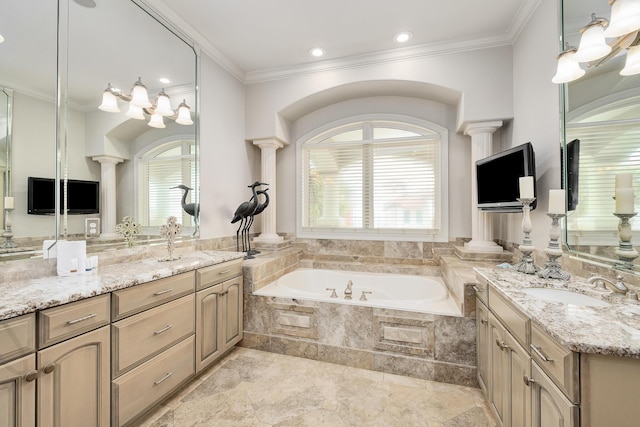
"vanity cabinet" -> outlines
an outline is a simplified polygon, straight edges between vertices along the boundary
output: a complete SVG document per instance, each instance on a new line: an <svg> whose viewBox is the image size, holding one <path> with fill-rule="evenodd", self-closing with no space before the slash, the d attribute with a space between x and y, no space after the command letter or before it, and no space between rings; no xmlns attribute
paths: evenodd
<svg viewBox="0 0 640 427"><path fill-rule="evenodd" d="M578 406L570 401L554 383L549 378L538 365L534 360L531 369L532 373L530 382L532 391L532 427L544 427L548 426L561 427L573 427L579 425L579 417ZM608 423L603 425L617 425Z"/></svg>
<svg viewBox="0 0 640 427"><path fill-rule="evenodd" d="M488 355L489 335L489 329L488 325L489 313L488 309L484 303L479 299L476 300L476 327L477 357L477 378L481 389L487 397L489 396L488 387L487 387L489 371L489 359Z"/></svg>

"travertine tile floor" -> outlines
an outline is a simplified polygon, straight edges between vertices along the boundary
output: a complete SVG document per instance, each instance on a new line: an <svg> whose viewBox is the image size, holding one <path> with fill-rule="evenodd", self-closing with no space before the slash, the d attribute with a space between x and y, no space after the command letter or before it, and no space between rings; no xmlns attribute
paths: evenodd
<svg viewBox="0 0 640 427"><path fill-rule="evenodd" d="M170 427L201 426L225 427L250 426L262 427L275 426L364 426L483 427L496 427L487 403L480 390L371 371L294 357L243 348L235 348L230 354L137 424L137 426Z"/></svg>

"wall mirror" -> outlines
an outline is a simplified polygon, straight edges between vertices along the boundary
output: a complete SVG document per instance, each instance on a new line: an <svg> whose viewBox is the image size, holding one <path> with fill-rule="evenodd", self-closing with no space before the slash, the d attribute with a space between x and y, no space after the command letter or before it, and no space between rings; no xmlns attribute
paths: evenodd
<svg viewBox="0 0 640 427"><path fill-rule="evenodd" d="M171 215L183 223L185 239L198 234L194 218L182 208L185 190L173 187L180 185L192 188L184 199L185 204L198 202L197 70L199 58L192 43L152 11L142 0L71 0L24 2L2 1L0 27L6 42L0 44L0 85L14 89L14 106L11 168L12 172L11 188L3 188L16 199L12 218L14 239L21 245L9 253L0 251L5 260L23 256L38 256L44 239L86 239L91 249L125 245L123 238L116 233L115 225L128 215L143 227L137 243L142 244L159 239L158 227ZM44 203L32 182L37 177L47 181L57 177L60 185L58 206L53 201L54 215L45 209L37 214L27 212L30 206ZM137 119L129 115L130 95L135 82L140 79L146 87L152 106L137 110ZM148 124L155 110L161 111L155 103L160 92L169 96L168 110L161 119L163 127L153 127ZM112 89L119 112L109 112L98 109L108 86ZM177 110L182 103L190 107L188 122L177 120ZM90 236L88 224L100 219L100 231ZM86 189L80 193L73 190L75 183ZM99 200L99 213L94 207L96 194ZM34 7L43 12L33 16ZM59 185L51 184L54 192Z"/></svg>
<svg viewBox="0 0 640 427"><path fill-rule="evenodd" d="M619 74L624 67L627 49L622 49L603 60L580 64L587 71L582 77L565 85L563 95L562 126L564 133L564 149L570 159L563 166L564 171L565 187L572 189L574 197L569 194L569 211L565 220L566 242L571 252L584 258L640 274L639 257L631 260L620 256L620 237L619 226L621 219L613 214L617 211L615 198L616 176L623 174L631 175L631 185L637 194L633 212L640 212L640 74L625 76ZM607 0L564 0L560 3L563 9L561 32L563 41L570 46L578 47L581 35L580 29L592 21L592 12L598 17L610 19L611 9ZM640 218L630 218L630 225L626 231L627 247L637 251L640 246ZM609 44L613 39L607 38Z"/></svg>

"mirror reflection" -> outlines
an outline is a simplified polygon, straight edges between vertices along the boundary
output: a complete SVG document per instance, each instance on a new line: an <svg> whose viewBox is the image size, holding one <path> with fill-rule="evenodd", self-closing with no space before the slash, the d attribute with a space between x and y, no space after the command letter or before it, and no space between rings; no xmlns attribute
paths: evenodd
<svg viewBox="0 0 640 427"><path fill-rule="evenodd" d="M632 32L631 36L606 37L607 42L614 50L599 59L581 63L581 68L586 71L583 76L567 84L564 115L566 166L566 178L569 191L569 210L566 220L566 241L572 251L623 268L637 268L639 261L635 253L640 243L640 221L629 214L640 211L640 96L640 74L623 75L629 68L627 59L629 50L624 46L637 43L637 32ZM611 20L611 8L606 0L564 0L564 41L570 46L579 46L583 35L595 17ZM606 28L612 23L607 22L604 26L606 36Z"/></svg>
<svg viewBox="0 0 640 427"><path fill-rule="evenodd" d="M126 216L131 216L141 225L142 232L138 239L158 238L158 227L166 222L167 216L176 216L183 225L185 237L197 233L195 218L182 207L198 201L198 187L196 124L196 53L190 44L145 10L143 3L128 0L88 1L60 0L63 21L68 18L68 33L61 34L62 58L66 59L66 67L61 68L61 105L56 109L56 2L37 0L37 4L1 0L3 13L0 24L5 41L0 47L0 85L10 85L15 91L12 193L15 199L13 233L22 250L42 249L42 239L55 239L56 218L42 206L56 209L55 201L50 199L51 192L55 193L56 159L60 159L59 174L61 189L59 234L61 239L87 239L89 245L102 246L111 242L122 246L124 241L116 232L116 225ZM146 87L150 104L132 116L128 97L139 78ZM121 112L108 112L99 109L107 86L119 93L114 103ZM48 17L46 25L30 13L34 7L44 12L37 16ZM56 152L56 110L60 119L59 148ZM48 189L29 184L34 181L47 182ZM150 124L154 111L164 114ZM180 186L191 189L186 192Z"/></svg>

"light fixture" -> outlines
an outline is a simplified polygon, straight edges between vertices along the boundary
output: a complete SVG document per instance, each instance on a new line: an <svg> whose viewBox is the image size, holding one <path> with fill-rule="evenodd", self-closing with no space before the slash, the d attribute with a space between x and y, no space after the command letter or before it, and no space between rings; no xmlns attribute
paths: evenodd
<svg viewBox="0 0 640 427"><path fill-rule="evenodd" d="M604 33L606 37L610 38L623 36L640 29L640 0L609 0L609 5L612 6L610 24Z"/></svg>
<svg viewBox="0 0 640 427"><path fill-rule="evenodd" d="M606 42L604 34L608 21L604 18L596 17L596 13L592 13L591 18L591 22L580 30L582 34L580 41L579 46L575 55L575 60L582 62L594 61L603 57L610 53L612 49Z"/></svg>
<svg viewBox="0 0 640 427"><path fill-rule="evenodd" d="M396 43L404 43L412 39L414 35L410 32L398 32L393 38Z"/></svg>
<svg viewBox="0 0 640 427"><path fill-rule="evenodd" d="M317 47L310 49L309 53L313 56L316 57L320 57L324 56L325 52L325 50L321 48Z"/></svg>
<svg viewBox="0 0 640 427"><path fill-rule="evenodd" d="M5 39L4 38L0 33L0 43L3 43Z"/></svg>
<svg viewBox="0 0 640 427"><path fill-rule="evenodd" d="M620 71L620 75L627 76L638 74L640 74L640 45L636 45L629 48L626 56L625 64L624 68Z"/></svg>
<svg viewBox="0 0 640 427"><path fill-rule="evenodd" d="M567 46L565 50L558 55L558 64L556 73L552 79L552 82L557 84L570 82L579 78L585 74L585 70L580 67L579 63L575 60L576 48Z"/></svg>
<svg viewBox="0 0 640 427"><path fill-rule="evenodd" d="M114 87L109 83L107 87L103 93L102 102L98 108L103 111L115 113L120 112L118 105L118 98L129 103L128 111L124 114L128 117L139 120L146 120L146 115L150 115L149 126L157 128L165 128L163 117L168 117L174 119L176 123L183 125L192 125L190 108L184 99L178 106L177 112L172 109L170 103L170 99L163 89L157 95L154 104L149 99L147 89L140 78L135 82L130 95L126 95L120 90Z"/></svg>

